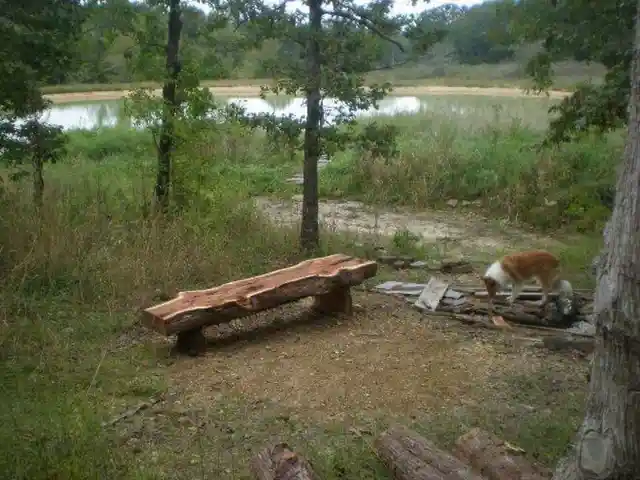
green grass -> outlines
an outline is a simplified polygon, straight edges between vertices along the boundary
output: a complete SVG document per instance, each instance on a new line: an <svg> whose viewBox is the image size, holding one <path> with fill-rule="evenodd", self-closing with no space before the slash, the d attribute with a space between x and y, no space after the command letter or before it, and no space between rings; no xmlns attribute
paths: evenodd
<svg viewBox="0 0 640 480"><path fill-rule="evenodd" d="M481 111L468 106L466 115L448 115L435 111L380 120L391 123L400 129L399 154L396 158L376 158L366 153L348 151L338 155L321 173L321 194L327 197L359 199L375 205L403 205L417 208L441 207L450 199L466 202L480 202L483 211L548 230L570 227L585 232L599 231L610 214L616 168L623 151L623 137L619 131L602 138L590 135L579 142L541 150L537 148L544 135L543 125L536 121L536 108L529 108L526 121L508 113Z"/></svg>
<svg viewBox="0 0 640 480"><path fill-rule="evenodd" d="M419 416L353 413L356 422L371 433L356 436L342 421L311 422L277 406L251 403L222 389L220 400L204 412L159 415L155 424L147 417L130 420L125 438L121 428L102 428L101 423L147 398L169 391L171 381L164 375L170 359L151 346L150 337L136 324L138 310L180 290L205 287L282 267L300 260L296 229L275 228L251 204L252 195L290 196L298 190L283 180L299 168L301 156L293 158L261 137L231 126L193 136L177 152L175 161L176 201L181 210L162 220L151 214L150 196L154 179L154 147L149 133L118 128L71 133L68 155L58 164L46 167L46 201L40 213L31 208L29 184L5 184L0 193L0 398L0 468L7 478L29 479L142 478L246 478L246 460L252 451L278 435L308 456L325 479L390 479L370 448L372 437L394 419L409 424L445 448L469 426L481 426L520 444L532 456L551 466L562 454L582 414L583 385L564 371L541 372L532 377L496 377L496 391L505 396L505 403L521 402L534 408L525 412L501 409L501 404L460 406L457 410ZM568 225L592 232L604 214L594 206L593 197L603 185L610 186L621 141L614 135L605 141L588 138L584 143L538 154L531 147L543 127L544 105L535 110L529 99L500 101L510 113L500 114L488 100L465 100L472 111L462 121L451 113L446 99L435 99L429 114L391 118L403 131L399 158L387 163L349 152L337 158L322 174L322 194L365 199L376 204L408 205L416 208L438 206L448 198L487 198L486 211L549 227ZM361 239L324 232L324 252L342 251L363 254L373 249ZM578 235L562 254L573 265L584 265L599 243L592 236ZM565 208L567 191L571 206L580 198L582 213L567 214L561 207L526 216L546 196ZM389 248L416 254L414 246L399 238ZM573 380L562 390L555 389L558 374ZM531 189L536 180L542 191L533 196ZM517 126L513 118L527 117Z"/></svg>
<svg viewBox="0 0 640 480"><path fill-rule="evenodd" d="M432 60L421 64L415 64L369 73L368 81L373 82L388 81L396 85L444 85L448 86L524 88L532 86L531 80L525 73L525 59L493 65L486 64L476 65L462 65L454 61L448 60L436 54ZM579 82L600 82L604 75L604 68L600 65L591 65L570 61L564 61L554 64L554 82L553 89L560 90L572 90Z"/></svg>

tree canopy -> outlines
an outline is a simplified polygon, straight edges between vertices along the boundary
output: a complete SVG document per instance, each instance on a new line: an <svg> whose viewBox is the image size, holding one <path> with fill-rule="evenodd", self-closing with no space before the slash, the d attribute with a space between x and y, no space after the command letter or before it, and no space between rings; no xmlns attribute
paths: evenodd
<svg viewBox="0 0 640 480"><path fill-rule="evenodd" d="M597 2L582 0L504 0L499 7L509 17L513 38L521 42L538 43L541 47L540 52L532 58L526 69L534 80L538 91L551 87L553 76L553 62L565 59L602 63L608 71L601 85L584 84L579 86L573 95L565 99L550 110L556 117L552 120L548 141L553 142L566 141L594 128L602 132L617 128L626 123L630 86L630 72L637 2L629 0L616 0Z"/></svg>
<svg viewBox="0 0 640 480"><path fill-rule="evenodd" d="M2 12L0 16L0 147L1 159L15 165L30 159L34 165L34 194L38 203L42 197L42 165L44 161L55 160L64 142L59 128L41 123L38 116L48 106L40 91L41 83L56 83L63 80L72 66L73 52L77 39L77 30L82 18L78 0L33 0L25 2L2 2Z"/></svg>

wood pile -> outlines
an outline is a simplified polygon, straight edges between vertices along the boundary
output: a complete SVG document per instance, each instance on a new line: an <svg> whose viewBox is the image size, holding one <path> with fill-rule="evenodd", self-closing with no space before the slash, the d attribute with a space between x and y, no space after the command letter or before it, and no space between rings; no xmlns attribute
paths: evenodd
<svg viewBox="0 0 640 480"><path fill-rule="evenodd" d="M452 285L432 276L427 284L414 284L390 281L374 287L374 290L384 293L401 296L417 308L431 314L441 313L467 323L485 323L489 325L503 326L500 321L489 317L488 295L486 290L460 285ZM493 314L507 321L522 325L536 327L567 328L578 322L588 322L593 310L593 302L591 293L583 290L574 291L574 298L568 301L552 294L550 302L544 308L534 303L542 300L542 292L539 287L527 286L512 305L508 304L505 299L511 292L500 292L498 297L494 302Z"/></svg>
<svg viewBox="0 0 640 480"><path fill-rule="evenodd" d="M396 425L384 432L374 441L373 448L378 457L392 473L394 479L401 480L544 480L551 478L551 471L525 459L523 450L508 443L483 430L476 428L459 437L451 454L440 449L430 441L404 426ZM274 446L263 449L252 460L250 465L253 476L258 480L320 480L311 463L284 443L279 443Z"/></svg>

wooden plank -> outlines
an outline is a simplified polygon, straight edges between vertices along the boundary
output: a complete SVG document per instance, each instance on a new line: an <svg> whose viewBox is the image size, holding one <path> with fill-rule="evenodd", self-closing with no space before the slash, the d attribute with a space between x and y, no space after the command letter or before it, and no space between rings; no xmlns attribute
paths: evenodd
<svg viewBox="0 0 640 480"><path fill-rule="evenodd" d="M448 287L448 283L443 282L435 277L431 277L415 303L415 306L422 309L427 309L432 311L436 310Z"/></svg>
<svg viewBox="0 0 640 480"><path fill-rule="evenodd" d="M205 326L223 323L306 297L327 295L342 288L359 284L377 274L377 263L342 254L335 255L303 261L297 265L254 277L231 282L211 289L180 292L176 298L143 310L142 321L146 326L167 336L189 330L195 330Z"/></svg>

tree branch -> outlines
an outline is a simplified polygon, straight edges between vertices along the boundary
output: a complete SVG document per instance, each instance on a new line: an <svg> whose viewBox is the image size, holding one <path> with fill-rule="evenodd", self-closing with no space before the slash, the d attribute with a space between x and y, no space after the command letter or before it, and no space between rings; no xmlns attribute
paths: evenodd
<svg viewBox="0 0 640 480"><path fill-rule="evenodd" d="M395 45L404 53L405 49L402 44L381 31L375 24L375 22L360 13L351 13L338 10L328 11L323 9L323 14L339 17L356 23L366 28L381 38Z"/></svg>

